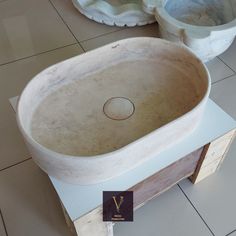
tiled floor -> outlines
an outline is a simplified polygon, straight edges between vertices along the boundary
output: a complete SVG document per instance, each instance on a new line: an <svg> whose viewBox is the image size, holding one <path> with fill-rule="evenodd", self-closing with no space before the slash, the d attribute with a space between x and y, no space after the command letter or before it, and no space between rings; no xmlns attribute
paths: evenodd
<svg viewBox="0 0 236 236"><path fill-rule="evenodd" d="M48 0L9 0L7 1L1 2L0 11L0 47L1 51L0 56L0 64L7 63L22 58L30 56L70 44L75 43L75 39L69 30Z"/></svg>
<svg viewBox="0 0 236 236"><path fill-rule="evenodd" d="M1 215L0 216L0 235L2 236L6 236L6 233L3 222Z"/></svg>
<svg viewBox="0 0 236 236"><path fill-rule="evenodd" d="M133 235L138 236L172 236L176 235L181 236L212 236L209 230L202 220L181 191L177 185L167 192L163 194L135 212L134 218L134 222L130 223L120 223L114 226L114 230L115 236L129 236Z"/></svg>
<svg viewBox="0 0 236 236"><path fill-rule="evenodd" d="M2 134L4 134L4 138L1 139L0 146L0 153L1 157L0 166L0 170L23 160L30 157L27 152L17 128L14 113L13 113L8 101L9 97L12 97L16 95L19 95L22 90L26 84L32 77L43 69L50 65L67 58L74 56L83 52L82 48L77 44L74 45L68 46L59 49L44 53L21 60L19 60L16 62L0 66L0 88L3 88L0 92L0 104L1 110L1 114L0 125L0 129Z"/></svg>
<svg viewBox="0 0 236 236"><path fill-rule="evenodd" d="M46 175L30 159L16 125L14 114L8 102L8 98L18 95L29 80L41 70L57 62L113 41L127 37L146 36L158 37L158 26L155 24L143 27L125 28L110 27L93 22L78 13L69 0L0 0L0 121L0 236L35 236L39 235L58 236L67 236L71 235L65 223L57 197ZM235 141L221 170L198 185L193 186L186 180L135 212L135 222L131 223L119 224L115 225L115 236L137 235L186 236L190 235L203 236L209 236L213 235L220 236L236 236L236 143ZM212 76L212 87L211 98L221 106L236 119L236 40L229 50L219 57L207 64Z"/></svg>

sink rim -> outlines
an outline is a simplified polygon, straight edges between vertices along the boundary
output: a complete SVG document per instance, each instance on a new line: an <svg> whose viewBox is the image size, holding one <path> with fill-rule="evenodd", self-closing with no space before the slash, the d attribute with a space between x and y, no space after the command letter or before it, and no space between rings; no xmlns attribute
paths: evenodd
<svg viewBox="0 0 236 236"><path fill-rule="evenodd" d="M204 32L209 35L213 31L223 31L229 29L233 27L236 27L236 17L232 20L224 24L212 26L200 26L186 23L177 19L170 14L165 7L168 1L166 0L161 0L162 3L158 6L156 6L156 10L154 14L158 22L160 21L159 16L163 18L168 22L171 24L175 25L175 27L179 27L186 30L191 30L199 32Z"/></svg>
<svg viewBox="0 0 236 236"><path fill-rule="evenodd" d="M56 65L69 60L76 57L80 57L85 54L78 55L74 57L68 59L55 64L45 69L31 79L27 84L21 94L18 101L16 111L16 118L18 126L25 139L35 148L51 155L56 159L65 159L65 158L73 160L82 160L91 161L94 159L100 159L102 160L107 158L111 159L111 155L123 152L133 146L139 142L141 142L148 137L164 129L168 126L175 123L194 112L204 103L205 103L209 96L211 87L211 79L210 74L205 64L190 50L186 47L182 45L158 38L144 37L136 37L134 38L130 38L117 41L98 48L91 51L93 51L102 48L111 46L120 42L131 40L140 40L149 39L147 40L153 39L159 41L162 43L166 43L170 44L175 45L175 47L181 48L190 55L198 59L202 67L207 75L207 89L204 95L198 103L189 111L185 113L179 117L171 121L141 137L126 145L118 149L102 154L87 156L77 156L59 153L48 148L37 142L25 129L21 123L20 115L20 111L21 101L24 93L28 88L35 80L38 75L47 71L48 71ZM85 53L90 53L90 51Z"/></svg>

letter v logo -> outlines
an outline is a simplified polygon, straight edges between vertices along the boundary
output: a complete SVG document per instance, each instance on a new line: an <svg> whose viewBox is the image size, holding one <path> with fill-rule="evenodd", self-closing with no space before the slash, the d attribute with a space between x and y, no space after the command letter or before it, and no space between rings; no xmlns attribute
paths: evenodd
<svg viewBox="0 0 236 236"><path fill-rule="evenodd" d="M115 196L112 197L114 202L115 203L117 212L120 213L120 208L124 200L124 197L122 196L121 195L118 203Z"/></svg>

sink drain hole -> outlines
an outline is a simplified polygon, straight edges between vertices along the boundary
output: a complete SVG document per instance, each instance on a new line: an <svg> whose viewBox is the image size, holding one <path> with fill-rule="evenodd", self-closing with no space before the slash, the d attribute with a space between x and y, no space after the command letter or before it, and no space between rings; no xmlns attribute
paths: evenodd
<svg viewBox="0 0 236 236"><path fill-rule="evenodd" d="M129 118L134 114L135 108L134 104L128 98L122 97L112 97L106 101L103 107L103 111L105 115L109 118L113 120L125 120Z"/></svg>

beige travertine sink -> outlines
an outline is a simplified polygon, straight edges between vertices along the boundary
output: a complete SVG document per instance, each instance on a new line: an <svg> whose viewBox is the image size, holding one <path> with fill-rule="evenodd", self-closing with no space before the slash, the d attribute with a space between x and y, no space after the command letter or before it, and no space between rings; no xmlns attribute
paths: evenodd
<svg viewBox="0 0 236 236"><path fill-rule="evenodd" d="M198 59L185 47L159 39L149 38L133 38L116 42L57 64L38 74L25 88L20 98L17 111L18 124L28 147L36 163L50 175L69 183L88 184L100 182L118 175L134 167L143 161L156 155L161 151L190 133L197 126L209 94L210 87L209 74L202 62Z"/></svg>

